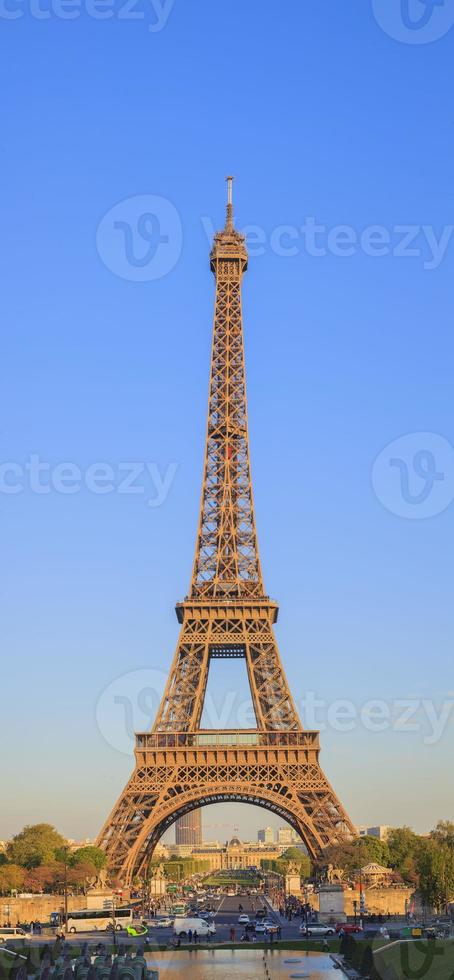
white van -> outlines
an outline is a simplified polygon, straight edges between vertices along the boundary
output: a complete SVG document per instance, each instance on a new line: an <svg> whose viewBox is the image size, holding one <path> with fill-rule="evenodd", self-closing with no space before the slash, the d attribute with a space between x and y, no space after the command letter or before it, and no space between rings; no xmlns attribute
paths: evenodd
<svg viewBox="0 0 454 980"><path fill-rule="evenodd" d="M215 935L216 931L214 923L205 921L207 920L197 917L176 917L174 921L174 934L178 937L183 938L187 936L189 931L197 932L198 937L205 937Z"/></svg>
<svg viewBox="0 0 454 980"><path fill-rule="evenodd" d="M0 942L23 940L30 938L30 934L25 932L24 930L18 927L0 927Z"/></svg>

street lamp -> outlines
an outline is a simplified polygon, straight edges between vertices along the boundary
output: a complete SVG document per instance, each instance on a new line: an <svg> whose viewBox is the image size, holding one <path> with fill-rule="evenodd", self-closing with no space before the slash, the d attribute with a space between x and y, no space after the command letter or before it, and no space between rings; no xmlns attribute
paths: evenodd
<svg viewBox="0 0 454 980"><path fill-rule="evenodd" d="M361 864L362 858L361 852L362 840L361 838L358 838L356 846L358 847L359 857L359 911L360 915L359 920L359 924L362 930L363 925L362 916L365 909L365 905L363 891L362 868ZM355 911L355 925L356 923L356 909Z"/></svg>
<svg viewBox="0 0 454 980"><path fill-rule="evenodd" d="M64 932L66 936L68 933L68 847L66 844L63 849L64 861Z"/></svg>
<svg viewBox="0 0 454 980"><path fill-rule="evenodd" d="M116 930L115 907L115 894L113 891L112 896L112 901L111 905L112 917L113 938L114 954L116 951Z"/></svg>

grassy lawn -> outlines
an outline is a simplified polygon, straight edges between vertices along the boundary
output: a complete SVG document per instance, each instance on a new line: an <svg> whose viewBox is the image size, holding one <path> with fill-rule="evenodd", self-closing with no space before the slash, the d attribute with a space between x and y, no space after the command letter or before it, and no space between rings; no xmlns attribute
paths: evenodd
<svg viewBox="0 0 454 980"><path fill-rule="evenodd" d="M414 941L397 945L377 953L374 958L375 966L381 976L387 980L389 975L390 980L430 980L454 980L454 940L432 942L422 941Z"/></svg>
<svg viewBox="0 0 454 980"><path fill-rule="evenodd" d="M203 880L204 886L213 887L228 887L237 885L244 888L254 887L258 887L260 883L260 879L253 876L244 877L225 876L214 874Z"/></svg>

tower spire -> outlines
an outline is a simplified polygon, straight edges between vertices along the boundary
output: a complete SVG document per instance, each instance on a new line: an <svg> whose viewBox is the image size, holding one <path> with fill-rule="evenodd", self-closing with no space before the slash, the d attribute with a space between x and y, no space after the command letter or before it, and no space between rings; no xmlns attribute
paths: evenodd
<svg viewBox="0 0 454 980"><path fill-rule="evenodd" d="M233 229L232 178L228 176L227 211L225 229L215 235L210 261L216 281L216 290L205 459L200 513L190 594L191 599L264 597L264 590L257 543L250 467L241 296L241 284L248 258L244 237Z"/></svg>
<svg viewBox="0 0 454 980"><path fill-rule="evenodd" d="M227 200L226 215L225 232L232 233L234 229L233 220L233 176L226 176L227 188Z"/></svg>

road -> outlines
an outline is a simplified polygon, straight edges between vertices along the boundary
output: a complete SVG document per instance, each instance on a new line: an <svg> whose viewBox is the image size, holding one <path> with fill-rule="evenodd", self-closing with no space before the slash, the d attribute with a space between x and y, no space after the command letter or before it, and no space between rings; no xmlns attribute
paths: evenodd
<svg viewBox="0 0 454 980"><path fill-rule="evenodd" d="M276 926L281 926L281 939L299 939L299 931L300 919L294 920L289 924L286 919L280 919L279 915L272 911L266 900L261 896L228 896L224 894L218 899L212 900L211 904L215 911L214 923L216 930L216 936L212 938L217 942L231 942L231 929L235 929L235 942L239 942L245 931L244 926L237 921L240 915L239 905L242 904L242 912L248 915L253 920L258 909L265 909L266 918L274 922ZM149 934L149 940L155 938L160 942L167 942L173 934L173 929L157 929L151 928ZM270 938L262 934L258 934L257 941L270 941ZM254 933L250 931L249 935L252 943Z"/></svg>
<svg viewBox="0 0 454 980"><path fill-rule="evenodd" d="M231 942L231 929L235 929L235 942L239 942L245 931L244 926L237 921L241 913L238 906L242 904L242 911L254 921L257 909L264 909L268 920L273 921L275 925L281 927L281 938L287 940L293 940L301 938L299 933L300 919L293 919L290 923L272 910L263 896L228 896L224 894L209 901L215 912L214 924L216 929L215 942ZM103 942L111 944L113 939L112 933L98 932L81 932L74 935L68 935L68 942L88 942L90 946ZM156 928L151 925L148 935L148 942L164 945L173 940L174 932L173 928ZM124 930L115 934L115 941L119 944L138 944L143 943L143 938L130 938ZM31 943L55 942L55 936L44 935L31 938ZM270 942L270 937L260 933L256 939L261 942ZM252 943L254 932L248 932Z"/></svg>

